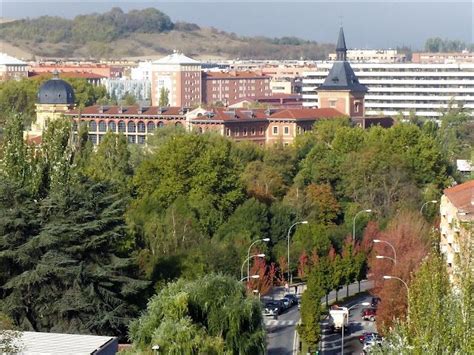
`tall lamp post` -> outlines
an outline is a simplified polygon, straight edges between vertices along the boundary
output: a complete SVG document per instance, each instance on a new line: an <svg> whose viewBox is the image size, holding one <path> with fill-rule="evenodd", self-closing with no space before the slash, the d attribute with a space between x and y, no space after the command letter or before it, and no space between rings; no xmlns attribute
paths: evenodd
<svg viewBox="0 0 474 355"><path fill-rule="evenodd" d="M250 262L250 259L258 257L260 258L264 258L265 256L265 254L255 254L250 256L242 263L241 270L241 279L244 279L243 272L244 267L246 262ZM247 279L249 276L249 274L247 274Z"/></svg>
<svg viewBox="0 0 474 355"><path fill-rule="evenodd" d="M259 279L260 275L257 274L257 275L246 276L241 279L240 282L242 282L246 280L255 279Z"/></svg>
<svg viewBox="0 0 474 355"><path fill-rule="evenodd" d="M373 243L383 243L389 245L392 249L393 250L394 258L393 260L396 265L397 256L396 251L393 245L387 241L378 239L375 239L374 238Z"/></svg>
<svg viewBox="0 0 474 355"><path fill-rule="evenodd" d="M403 283L406 289L407 293L407 318L409 321L410 311L410 307L409 303L410 301L409 292L409 288L406 282L400 278L393 276L388 275L384 275L383 278L384 279L394 279L398 280Z"/></svg>
<svg viewBox="0 0 474 355"><path fill-rule="evenodd" d="M361 303L357 303L354 305L348 308L347 311L348 312L347 315L349 318L349 313L351 309L355 308L355 307L360 305L363 306L368 306L371 304L368 302L363 302ZM341 354L343 355L344 353L344 320L343 323L342 329L341 346ZM345 320L345 316L344 314L344 318ZM348 321L349 323L349 320Z"/></svg>
<svg viewBox="0 0 474 355"><path fill-rule="evenodd" d="M290 285L292 283L290 279L291 274L290 271L290 237L291 229L295 226L299 224L308 224L308 221L298 221L300 222L295 222L295 223L291 225L288 231L287 238L287 254L288 272L288 281Z"/></svg>
<svg viewBox="0 0 474 355"><path fill-rule="evenodd" d="M377 255L376 254L376 258L379 259L387 259L391 260L394 264L396 264L396 260L393 258L387 256Z"/></svg>
<svg viewBox="0 0 474 355"><path fill-rule="evenodd" d="M353 231L352 238L354 242L355 240L355 233L356 235L355 228L355 224L357 216L361 213L370 213L373 211L370 209L364 209L366 210L362 210L357 213L356 214L353 219Z"/></svg>
<svg viewBox="0 0 474 355"><path fill-rule="evenodd" d="M249 249L248 247L247 260L251 259L250 258L250 253L252 246L259 242L269 242L270 240L270 238L262 238L264 239L259 239L254 241L254 242L250 244ZM250 273L250 262L248 262L247 266L247 275L251 274Z"/></svg>
<svg viewBox="0 0 474 355"><path fill-rule="evenodd" d="M420 214L423 214L423 210L426 205L432 203L430 204L435 204L439 202L436 200L430 200L432 201L428 201L423 204L420 209Z"/></svg>

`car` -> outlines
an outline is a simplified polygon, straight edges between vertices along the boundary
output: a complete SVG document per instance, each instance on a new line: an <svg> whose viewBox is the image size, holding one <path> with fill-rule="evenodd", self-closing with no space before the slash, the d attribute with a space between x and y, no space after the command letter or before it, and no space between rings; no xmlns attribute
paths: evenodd
<svg viewBox="0 0 474 355"><path fill-rule="evenodd" d="M377 346L380 347L382 344L382 339L373 337L365 341L364 340L363 350L364 354L367 354L372 349Z"/></svg>
<svg viewBox="0 0 474 355"><path fill-rule="evenodd" d="M367 308L363 310L361 316L362 314L362 319L366 320L375 321L376 315L376 309L372 308Z"/></svg>
<svg viewBox="0 0 474 355"><path fill-rule="evenodd" d="M298 305L299 302L297 296L293 294L287 294L283 297L289 300L291 304L291 306L296 305Z"/></svg>
<svg viewBox="0 0 474 355"><path fill-rule="evenodd" d="M372 332L366 332L359 336L359 340L362 344L363 343L370 338L375 336L379 336L378 333Z"/></svg>
<svg viewBox="0 0 474 355"><path fill-rule="evenodd" d="M379 297L372 297L371 302L371 307L373 308L377 308L378 304L381 300Z"/></svg>
<svg viewBox="0 0 474 355"><path fill-rule="evenodd" d="M263 312L265 316L272 316L276 318L278 317L278 315L282 313L283 309L283 307L280 301L269 301L265 303L263 308Z"/></svg>
<svg viewBox="0 0 474 355"><path fill-rule="evenodd" d="M287 309L291 307L292 305L291 301L290 300L286 298L282 298L281 300L280 298L280 302L282 303L284 309Z"/></svg>

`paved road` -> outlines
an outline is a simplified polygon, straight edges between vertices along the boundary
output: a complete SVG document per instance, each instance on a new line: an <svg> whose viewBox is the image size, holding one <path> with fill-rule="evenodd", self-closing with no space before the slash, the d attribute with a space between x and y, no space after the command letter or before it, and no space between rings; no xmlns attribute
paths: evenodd
<svg viewBox="0 0 474 355"><path fill-rule="evenodd" d="M276 321L271 317L265 317L265 324L267 331L267 351L269 355L285 355L293 354L294 348L298 348L298 342L296 336L296 325L300 318L300 314L296 306L281 314ZM275 287L267 298L281 299L285 293L284 287ZM359 291L358 284L355 283L349 286L349 295L353 295ZM361 284L361 291L367 290L372 288L372 282L364 281ZM329 295L329 302L335 301L336 292L332 291ZM338 295L341 298L346 296L346 289L345 287L341 290L339 290ZM304 286L298 288L299 298L304 290ZM325 301L325 297L320 300L324 305ZM291 288L291 293L293 293L295 289Z"/></svg>
<svg viewBox="0 0 474 355"><path fill-rule="evenodd" d="M344 333L344 354L362 354L362 345L357 338L365 332L376 332L375 322L367 321L363 320L360 313L365 306L356 306L350 311L348 331ZM341 333L332 333L328 326L328 321L327 319L322 322L321 329L322 333L321 354L328 355L341 355ZM372 296L362 295L348 303L340 304L349 307L353 306L355 304L365 302L370 302Z"/></svg>

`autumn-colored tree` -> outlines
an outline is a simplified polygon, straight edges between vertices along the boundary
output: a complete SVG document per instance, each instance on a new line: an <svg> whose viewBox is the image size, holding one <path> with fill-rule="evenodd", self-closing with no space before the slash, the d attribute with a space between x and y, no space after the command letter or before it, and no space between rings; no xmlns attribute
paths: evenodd
<svg viewBox="0 0 474 355"><path fill-rule="evenodd" d="M310 261L308 256L305 250L304 249L299 258L298 265L298 276L303 279L306 277L308 270L309 266L310 267L309 263Z"/></svg>
<svg viewBox="0 0 474 355"><path fill-rule="evenodd" d="M311 184L305 188L305 194L304 215L308 215L308 219L320 223L327 224L332 222L336 219L338 214L340 211L340 206L332 191L330 184L323 184L319 185L315 184Z"/></svg>
<svg viewBox="0 0 474 355"><path fill-rule="evenodd" d="M398 318L402 319L406 317L407 309L407 292L405 286L399 280L384 280L382 276L387 275L395 276L410 284L412 273L416 271L429 250L430 240L429 227L425 221L419 218L419 214L415 212L401 212L391 221L388 227L385 231L377 233L371 232L371 237L389 242L395 248L396 254L396 264L389 259L377 259L376 255L386 256L395 259L395 256L390 246L384 243L380 243L374 244L373 251L369 259L369 265L371 273L371 277L375 283L373 293L381 298L377 313L377 323L380 331L383 332L393 325L394 320Z"/></svg>

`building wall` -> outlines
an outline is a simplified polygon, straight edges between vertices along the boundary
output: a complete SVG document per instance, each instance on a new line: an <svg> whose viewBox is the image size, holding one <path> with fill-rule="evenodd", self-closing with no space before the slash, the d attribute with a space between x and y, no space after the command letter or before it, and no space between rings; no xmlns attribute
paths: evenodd
<svg viewBox="0 0 474 355"><path fill-rule="evenodd" d="M270 82L270 78L265 76L241 77L232 75L232 74L216 77L203 72L203 102L207 104L212 104L217 102L221 102L228 105L231 105L245 98L267 96L271 95Z"/></svg>
<svg viewBox="0 0 474 355"><path fill-rule="evenodd" d="M319 108L334 108L342 113L350 116L351 111L350 107L351 101L351 96L349 92L335 91L321 91L318 93L319 97Z"/></svg>
<svg viewBox="0 0 474 355"><path fill-rule="evenodd" d="M347 60L353 62L364 62L387 63L391 63L406 62L406 55L397 53L397 50L387 49L389 50L363 50L353 49L347 51ZM329 60L335 61L337 57L337 53L332 53L329 56Z"/></svg>
<svg viewBox="0 0 474 355"><path fill-rule="evenodd" d="M401 113L407 116L413 112L419 116L435 118L441 115L440 109L448 108L451 101L461 104L474 116L474 64L365 64L355 63L351 65L360 82L368 87L369 91L365 96L365 115L370 116L384 115L393 116ZM317 63L317 70L305 73L303 79L303 107L318 107L318 95L315 89L323 83L333 63Z"/></svg>
<svg viewBox="0 0 474 355"><path fill-rule="evenodd" d="M27 78L28 77L28 73L27 66L25 65L15 65L3 64L5 65L0 65L0 81L13 80L19 80L23 78Z"/></svg>
<svg viewBox="0 0 474 355"><path fill-rule="evenodd" d="M39 63L41 64L31 66L31 71L38 73L51 73L55 70L58 70L60 72L72 72L91 73L103 76L109 78L118 78L122 77L123 68L118 66L111 66L103 64L99 64L81 63L65 65L57 64L43 64Z"/></svg>
<svg viewBox="0 0 474 355"><path fill-rule="evenodd" d="M294 120L270 120L267 130L266 135L266 144L272 145L280 142L286 145L292 144L297 133L297 128L296 124Z"/></svg>
<svg viewBox="0 0 474 355"><path fill-rule="evenodd" d="M441 64L448 63L474 63L474 53L466 52L460 52L440 53L420 52L416 52L412 54L412 63L420 63L433 64L437 63Z"/></svg>
<svg viewBox="0 0 474 355"><path fill-rule="evenodd" d="M59 118L63 116L68 110L73 107L68 105L62 104L36 104L36 120L32 124L29 134L36 135L41 135L44 130L47 126L47 120L54 120Z"/></svg>

